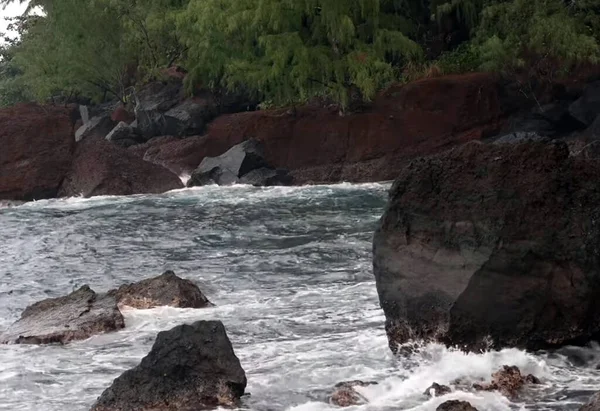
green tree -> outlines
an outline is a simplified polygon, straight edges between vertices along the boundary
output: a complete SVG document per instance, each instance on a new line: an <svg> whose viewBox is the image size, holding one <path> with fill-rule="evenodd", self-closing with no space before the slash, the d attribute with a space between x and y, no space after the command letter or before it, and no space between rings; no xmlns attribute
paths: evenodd
<svg viewBox="0 0 600 411"><path fill-rule="evenodd" d="M348 103L350 90L358 90L364 98L369 99L382 87L397 78L398 70L402 63L421 56L421 48L407 35L411 32L410 21L393 8L394 1L374 0L240 0L236 1L204 0L191 2L179 19L178 29L188 50L186 63L190 70L189 85L222 86L232 89L247 88L276 103L303 101L314 96L322 96L332 98L344 104Z"/></svg>

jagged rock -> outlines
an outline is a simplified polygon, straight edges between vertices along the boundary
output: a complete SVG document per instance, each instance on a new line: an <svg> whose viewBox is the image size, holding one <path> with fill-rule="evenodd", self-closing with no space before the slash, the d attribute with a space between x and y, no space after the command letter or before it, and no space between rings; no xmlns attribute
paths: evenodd
<svg viewBox="0 0 600 411"><path fill-rule="evenodd" d="M150 353L144 358L138 366L122 374L100 397L92 408L92 411L165 411L198 410L220 407L235 407L244 393L247 381L245 374L228 338L223 324L219 321L199 321L191 325L181 325L169 331L159 333Z"/></svg>
<svg viewBox="0 0 600 411"><path fill-rule="evenodd" d="M78 142L91 137L96 137L105 138L108 133L114 128L116 124L111 118L109 114L104 114L98 116L92 117L88 122L83 124L75 133L75 141Z"/></svg>
<svg viewBox="0 0 600 411"><path fill-rule="evenodd" d="M476 411L478 410L469 403L465 401L451 400L452 401L447 401L437 407L436 411Z"/></svg>
<svg viewBox="0 0 600 411"><path fill-rule="evenodd" d="M356 391L355 387L363 387L378 384L375 382L365 382L356 380L354 381L348 381L339 383L334 387L334 391L329 400L331 404L342 407L349 407L349 406L365 404L369 401Z"/></svg>
<svg viewBox="0 0 600 411"><path fill-rule="evenodd" d="M508 398L516 398L523 387L529 384L540 384L540 380L531 374L523 376L517 366L505 366L502 369L492 374L492 381L488 384L475 384L474 388L478 390L491 391L498 391Z"/></svg>
<svg viewBox="0 0 600 411"><path fill-rule="evenodd" d="M73 135L74 122L78 116L76 107L40 106L36 104L21 104L0 110L0 199L25 201L42 199L55 197L61 184L71 165L75 143Z"/></svg>
<svg viewBox="0 0 600 411"><path fill-rule="evenodd" d="M179 177L161 166L144 161L127 150L110 143L103 139L91 138L78 144L70 172L66 175L58 195L65 197L78 196L88 197L102 195L122 195L160 193L184 187Z"/></svg>
<svg viewBox="0 0 600 411"><path fill-rule="evenodd" d="M176 136L197 135L203 133L206 123L216 116L216 109L208 104L202 104L193 100L186 100L165 113L165 116L175 120L170 121L175 128L164 134Z"/></svg>
<svg viewBox="0 0 600 411"><path fill-rule="evenodd" d="M451 388L445 385L441 385L437 383L433 383L430 387L425 390L423 394L426 396L432 396L437 397L442 396L448 394L452 392Z"/></svg>
<svg viewBox="0 0 600 411"><path fill-rule="evenodd" d="M600 411L600 392L595 394L594 394L587 403L582 406L579 410L580 411Z"/></svg>
<svg viewBox="0 0 600 411"><path fill-rule="evenodd" d="M403 169L390 192L390 199L374 238L374 270L381 305L386 316L386 330L392 351L412 339L435 340L474 351L488 348L517 347L534 350L590 341L600 332L600 308L597 297L600 288L600 163L580 156L570 156L567 145L561 141L490 145L473 142L439 155L416 160Z"/></svg>
<svg viewBox="0 0 600 411"><path fill-rule="evenodd" d="M127 147L135 145L138 143L138 137L135 132L133 128L123 121L116 125L111 132L107 135L105 139L115 144L120 146Z"/></svg>
<svg viewBox="0 0 600 411"><path fill-rule="evenodd" d="M212 305L195 284L188 280L183 279L175 275L174 271L168 271L157 277L139 282L122 286L108 293L115 296L119 307L124 306L141 309L147 309L162 306L169 306L181 308L204 308Z"/></svg>
<svg viewBox="0 0 600 411"><path fill-rule="evenodd" d="M588 140L589 141L596 141L600 140L600 115L598 115L591 125L583 132L583 136L585 136Z"/></svg>
<svg viewBox="0 0 600 411"><path fill-rule="evenodd" d="M586 86L582 96L570 105L569 111L572 116L586 126L590 126L600 114L600 81L597 81Z"/></svg>
<svg viewBox="0 0 600 411"><path fill-rule="evenodd" d="M239 180L253 171L263 169L272 169L264 158L263 148L261 143L255 140L251 139L233 147L219 157L206 157L192 174L188 184L189 187L209 184L214 183L221 185L237 184ZM246 181L265 182L268 180L275 181L278 177L276 172L275 176L268 177L263 170L249 176Z"/></svg>
<svg viewBox="0 0 600 411"><path fill-rule="evenodd" d="M264 168L253 170L243 176L239 179L239 183L251 185L259 187L280 186L285 186L293 184L293 177L289 175L288 171L283 169L278 169Z"/></svg>
<svg viewBox="0 0 600 411"><path fill-rule="evenodd" d="M114 297L106 295L98 295L86 285L67 296L44 300L27 307L18 320L0 335L0 343L34 344L67 343L71 341L86 339L94 335L117 330L124 327L124 320L118 308Z"/></svg>

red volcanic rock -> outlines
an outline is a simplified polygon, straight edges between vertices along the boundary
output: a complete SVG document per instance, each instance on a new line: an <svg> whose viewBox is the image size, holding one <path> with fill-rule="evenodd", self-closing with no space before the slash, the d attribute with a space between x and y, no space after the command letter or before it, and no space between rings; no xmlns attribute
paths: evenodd
<svg viewBox="0 0 600 411"><path fill-rule="evenodd" d="M0 110L0 199L25 200L30 200L55 197L61 183L70 167L75 144L74 133L74 111L70 108L51 106L41 106L34 104L21 104L16 106Z"/></svg>
<svg viewBox="0 0 600 411"><path fill-rule="evenodd" d="M253 138L264 142L266 158L274 167L288 168L298 183L317 182L389 180L395 178L407 160L417 156L435 153L467 141L480 139L497 130L508 113L508 106L503 104L502 87L494 75L477 73L465 75L440 77L392 87L378 96L369 111L340 117L338 110L306 106L295 109L249 112L220 116L210 124L204 156L214 156L207 149L217 149L218 154L246 139Z"/></svg>
<svg viewBox="0 0 600 411"><path fill-rule="evenodd" d="M129 124L135 120L135 115L127 110L123 105L119 105L111 114L111 120L116 123L123 122Z"/></svg>
<svg viewBox="0 0 600 411"><path fill-rule="evenodd" d="M103 139L90 138L78 144L75 154L72 167L60 189L60 196L81 196L88 197L102 195L125 195L151 193L159 193L183 187L179 178L168 170L160 166L144 161L124 148L118 147Z"/></svg>

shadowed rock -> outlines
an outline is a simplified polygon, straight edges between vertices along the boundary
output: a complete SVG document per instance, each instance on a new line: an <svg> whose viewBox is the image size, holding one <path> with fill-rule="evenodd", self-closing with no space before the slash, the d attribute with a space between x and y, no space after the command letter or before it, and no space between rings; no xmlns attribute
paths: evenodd
<svg viewBox="0 0 600 411"><path fill-rule="evenodd" d="M66 296L41 301L30 306L22 313L21 318L12 325L0 337L0 343L34 344L67 343L71 341L86 339L94 335L117 330L124 327L124 320L117 306L115 298L110 296L97 294L87 286L83 286L78 290Z"/></svg>
<svg viewBox="0 0 600 411"><path fill-rule="evenodd" d="M490 348L516 347L534 350L573 344L585 344L599 335L600 249L600 162L581 156L571 156L564 141L490 145L473 142L438 155L414 161L403 170L391 189L389 202L374 238L374 270L381 305L386 316L386 329L391 348L395 353L400 345L414 339L436 340L472 351Z"/></svg>
<svg viewBox="0 0 600 411"><path fill-rule="evenodd" d="M227 336L223 324L219 321L199 321L191 325L181 325L169 331L159 333L150 353L144 358L138 366L122 374L100 397L91 411L168 411L201 410L219 407L234 407L238 405L247 383L245 374Z"/></svg>
<svg viewBox="0 0 600 411"><path fill-rule="evenodd" d="M208 299L203 295L201 291L193 282L177 277L173 271L168 271L157 277L136 283L121 286L116 290L109 291L109 294L114 295L119 306L126 306L141 309L147 309L162 306L168 306L182 308L204 308L212 305Z"/></svg>
<svg viewBox="0 0 600 411"><path fill-rule="evenodd" d="M85 139L93 137L105 138L117 124L111 119L110 114L104 114L92 118L87 122L84 123L75 133L75 140L79 142Z"/></svg>
<svg viewBox="0 0 600 411"><path fill-rule="evenodd" d="M365 404L369 401L356 391L355 387L363 387L378 384L375 382L365 382L357 380L354 381L350 381L338 383L335 387L335 390L329 400L331 404L342 407L347 407L357 405Z"/></svg>
<svg viewBox="0 0 600 411"><path fill-rule="evenodd" d="M581 123L587 126L591 125L600 113L600 81L597 81L586 86L583 95L577 100L570 105L569 110L570 114Z"/></svg>
<svg viewBox="0 0 600 411"><path fill-rule="evenodd" d="M469 403L465 401L451 400L452 401L447 401L437 407L436 411L476 411L478 410Z"/></svg>
<svg viewBox="0 0 600 411"><path fill-rule="evenodd" d="M445 385L441 385L437 383L433 383L430 387L425 390L423 394L426 396L432 396L437 397L445 395L451 393L451 388Z"/></svg>

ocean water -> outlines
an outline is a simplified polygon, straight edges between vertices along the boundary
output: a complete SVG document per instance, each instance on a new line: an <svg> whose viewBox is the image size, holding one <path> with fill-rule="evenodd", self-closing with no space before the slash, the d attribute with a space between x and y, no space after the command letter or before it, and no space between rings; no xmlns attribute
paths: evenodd
<svg viewBox="0 0 600 411"><path fill-rule="evenodd" d="M595 344L585 348L568 348L552 353L528 353L514 349L475 355L451 350L435 344L423 345L409 357L394 358L388 349L371 266L371 236L384 207L389 184L341 185L287 188L211 187L175 191L161 195L39 201L12 208L0 208L0 331L16 320L26 306L44 298L61 296L86 283L99 293L129 282L156 276L169 269L196 282L216 307L200 310L165 308L125 311L126 329L64 346L0 346L0 410L23 411L86 411L114 378L137 364L150 349L157 332L200 319L221 319L247 374L249 396L244 398L243 409L259 411L321 411L338 409L326 401L336 382L358 379L379 382L360 390L370 404L348 408L352 411L431 411L448 399L466 399L481 411L532 410L577 410L600 386L600 349ZM440 398L426 398L422 392L434 382L448 384L459 378L469 381L486 379L504 364L514 365L541 378L543 384L529 389L512 402L497 393L456 392Z"/></svg>

